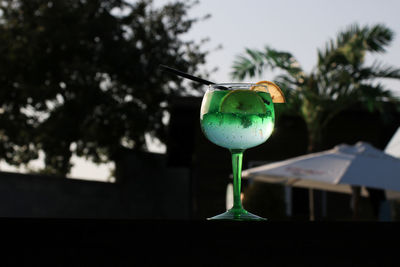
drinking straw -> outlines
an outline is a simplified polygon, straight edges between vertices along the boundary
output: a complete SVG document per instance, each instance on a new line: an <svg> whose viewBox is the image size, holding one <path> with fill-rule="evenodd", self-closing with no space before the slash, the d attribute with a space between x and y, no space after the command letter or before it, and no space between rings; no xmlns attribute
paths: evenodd
<svg viewBox="0 0 400 267"><path fill-rule="evenodd" d="M201 83L205 85L211 85L216 83L209 81L208 81L204 79L197 77L194 76L189 74L175 69L164 65L158 65L164 69L164 70L179 76L195 81Z"/></svg>

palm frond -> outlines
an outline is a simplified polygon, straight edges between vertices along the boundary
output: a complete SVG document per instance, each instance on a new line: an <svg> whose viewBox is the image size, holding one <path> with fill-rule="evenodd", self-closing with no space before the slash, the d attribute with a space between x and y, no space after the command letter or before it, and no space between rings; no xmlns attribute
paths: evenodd
<svg viewBox="0 0 400 267"><path fill-rule="evenodd" d="M279 68L286 71L289 74L293 76L297 76L301 75L303 71L300 65L296 59L293 55L287 52L275 50L267 46L264 51L255 50L249 49L245 49L245 53L237 56L233 64L232 68L231 77L235 79L243 80L246 76L253 77L257 74L261 75L265 70Z"/></svg>
<svg viewBox="0 0 400 267"><path fill-rule="evenodd" d="M303 71L300 65L300 64L297 60L291 53L284 51L279 51L266 46L265 49L265 56L269 62L272 68L279 68L286 71L291 75L294 77L301 75Z"/></svg>
<svg viewBox="0 0 400 267"><path fill-rule="evenodd" d="M256 71L257 67L253 62L252 60L243 55L238 55L240 56L237 56L232 66L233 70L231 73L231 78L236 79L242 80L247 76L251 76L249 77L255 76Z"/></svg>
<svg viewBox="0 0 400 267"><path fill-rule="evenodd" d="M373 52L384 52L386 51L385 47L389 45L393 38L394 34L392 30L382 24L378 24L372 27L373 28L366 27L365 32L365 39L367 46L368 51Z"/></svg>
<svg viewBox="0 0 400 267"><path fill-rule="evenodd" d="M382 103L388 100L393 100L395 99L392 93L388 90L380 83L374 85L372 84L362 84L360 88L358 99L362 101L362 102L368 109L371 112L375 110L381 111L382 107Z"/></svg>
<svg viewBox="0 0 400 267"><path fill-rule="evenodd" d="M385 47L389 45L393 38L393 32L388 28L382 24L378 24L371 27L367 26L361 27L356 24L351 25L343 31L339 32L335 40L332 39L327 42L324 49L318 49L318 68L323 71L334 69L338 66L349 65L355 67L361 66L363 63L367 52L373 53L378 52L385 52Z"/></svg>
<svg viewBox="0 0 400 267"><path fill-rule="evenodd" d="M371 66L365 67L360 69L358 75L359 80L364 80L376 78L383 78L400 79L400 68L397 68L393 66L386 65L381 62L377 61L374 61Z"/></svg>

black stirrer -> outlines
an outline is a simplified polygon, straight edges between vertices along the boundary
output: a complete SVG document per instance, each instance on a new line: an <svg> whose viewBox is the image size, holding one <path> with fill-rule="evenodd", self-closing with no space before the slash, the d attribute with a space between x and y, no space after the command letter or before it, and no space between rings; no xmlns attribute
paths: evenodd
<svg viewBox="0 0 400 267"><path fill-rule="evenodd" d="M194 76L178 70L172 68L164 65L158 65L163 68L165 70L176 75L192 80L203 84L206 85L211 85L216 83L209 81L208 81L204 79L197 77Z"/></svg>

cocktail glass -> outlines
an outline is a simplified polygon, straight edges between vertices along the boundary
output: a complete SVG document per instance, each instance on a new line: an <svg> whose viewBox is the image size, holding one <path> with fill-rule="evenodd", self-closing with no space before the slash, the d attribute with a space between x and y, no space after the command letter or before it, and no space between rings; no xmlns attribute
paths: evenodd
<svg viewBox="0 0 400 267"><path fill-rule="evenodd" d="M243 83L225 83L223 84L214 84L210 85L203 98L201 108L200 117L201 127L204 134L212 143L227 149L231 152L232 159L233 181L233 207L227 211L219 215L209 218L211 220L238 220L242 221L251 220L267 220L245 210L242 205L241 196L241 174L243 153L247 149L254 147L263 143L269 138L273 130L275 118L273 102L266 86L257 84Z"/></svg>

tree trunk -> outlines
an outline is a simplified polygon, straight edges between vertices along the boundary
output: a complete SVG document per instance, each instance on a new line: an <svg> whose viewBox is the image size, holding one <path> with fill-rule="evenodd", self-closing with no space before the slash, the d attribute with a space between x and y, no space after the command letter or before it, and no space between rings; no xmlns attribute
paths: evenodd
<svg viewBox="0 0 400 267"><path fill-rule="evenodd" d="M319 124L315 124L313 125L308 125L308 143L307 152L310 153L316 152L321 150L322 146L322 132L321 128Z"/></svg>

